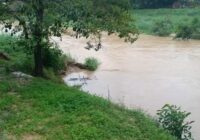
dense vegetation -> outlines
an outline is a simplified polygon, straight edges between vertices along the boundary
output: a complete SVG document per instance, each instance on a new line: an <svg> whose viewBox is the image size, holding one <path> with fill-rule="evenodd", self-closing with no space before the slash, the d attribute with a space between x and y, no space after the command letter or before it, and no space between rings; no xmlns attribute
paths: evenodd
<svg viewBox="0 0 200 140"><path fill-rule="evenodd" d="M133 8L142 9L148 9L163 8L174 8L189 7L194 7L200 4L200 1L198 0L131 0L131 2L133 6Z"/></svg>
<svg viewBox="0 0 200 140"><path fill-rule="evenodd" d="M140 31L140 32L155 35L167 36L171 34L176 33L178 38L179 37L185 39L185 38L189 38L200 39L200 18L199 14L200 12L200 8L192 8L194 9L188 8L184 8L186 9L152 9L134 10L133 12L136 19L136 24Z"/></svg>

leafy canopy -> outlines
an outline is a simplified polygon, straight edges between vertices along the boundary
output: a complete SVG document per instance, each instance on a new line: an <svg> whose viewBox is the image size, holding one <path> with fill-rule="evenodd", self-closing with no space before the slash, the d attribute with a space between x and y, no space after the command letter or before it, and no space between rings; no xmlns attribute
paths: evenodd
<svg viewBox="0 0 200 140"><path fill-rule="evenodd" d="M63 31L68 28L72 28L76 33L76 37L82 37L80 36L88 37L92 34L100 38L101 36L101 32L105 31L109 34L116 33L121 37L125 38L125 42L126 41L134 42L137 38L138 33L133 23L134 21L132 17L129 13L129 0L0 0L0 11L2 14L0 20L5 24L7 28L12 28L12 23L15 22L15 28L14 33L18 30L23 31L23 35L27 44L34 54L35 68L35 72L34 72L36 76L42 76L43 74L44 59L45 50L51 47L52 45L49 40L49 36L56 36L60 37Z"/></svg>
<svg viewBox="0 0 200 140"><path fill-rule="evenodd" d="M62 30L70 27L77 32L77 37L80 36L88 37L90 34L94 34L98 33L102 31L106 31L109 33L119 33L119 37L124 37L128 41L134 42L137 35L137 31L135 27L132 23L134 22L128 11L130 7L129 0L0 0L0 11L2 14L0 18L2 22L3 21L12 22L17 20L25 32L31 36L34 30L34 26L39 26L42 28L42 32L44 36L54 35L57 36L61 36ZM41 23L36 23L38 14L43 13L43 18ZM39 9L39 13L37 13Z"/></svg>

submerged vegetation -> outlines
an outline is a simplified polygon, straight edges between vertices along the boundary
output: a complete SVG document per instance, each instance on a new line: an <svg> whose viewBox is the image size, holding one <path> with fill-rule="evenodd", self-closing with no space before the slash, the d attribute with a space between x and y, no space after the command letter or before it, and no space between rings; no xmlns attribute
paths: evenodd
<svg viewBox="0 0 200 140"><path fill-rule="evenodd" d="M92 71L98 70L97 69L100 63L99 62L96 58L92 57L88 57L90 58L86 58L84 64L85 68Z"/></svg>

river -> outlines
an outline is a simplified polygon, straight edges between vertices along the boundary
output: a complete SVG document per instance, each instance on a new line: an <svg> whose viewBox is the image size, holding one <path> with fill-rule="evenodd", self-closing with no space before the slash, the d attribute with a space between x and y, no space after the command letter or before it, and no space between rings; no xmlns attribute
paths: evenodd
<svg viewBox="0 0 200 140"><path fill-rule="evenodd" d="M187 41L182 41L174 40L169 37L158 37L147 35L140 35L139 39L134 44L126 43L114 35L110 36L103 35L102 41L103 43L103 48L98 51L85 49L87 39L77 39L67 36L63 36L62 42L57 38L54 39L60 44L62 50L66 53L70 53L79 62L83 62L84 58L89 56L93 56L99 59L101 63L100 67L96 72L92 73L76 70L68 75L63 79L69 84L73 84L74 81L69 82L71 78L79 77L89 77L90 80L85 81L82 89L96 95L108 98L114 102L124 105L129 108L139 108L154 116L156 115L156 111L166 104L174 104L182 107L182 109L192 113L190 119L195 121L192 130L195 140L200 140L199 130L200 132L200 41L191 40Z"/></svg>

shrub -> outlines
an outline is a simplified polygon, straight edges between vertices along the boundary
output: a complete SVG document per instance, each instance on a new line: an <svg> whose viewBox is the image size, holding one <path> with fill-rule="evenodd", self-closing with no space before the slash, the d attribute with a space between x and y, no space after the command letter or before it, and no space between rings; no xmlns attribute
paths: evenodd
<svg viewBox="0 0 200 140"><path fill-rule="evenodd" d="M191 133L191 128L190 124L194 122L193 121L189 122L185 122L185 121L191 113L185 112L186 111L181 111L180 107L174 106L175 105L170 105L166 104L162 109L157 112L159 113L157 113L159 117L158 121L163 128L168 131L179 140L193 140Z"/></svg>
<svg viewBox="0 0 200 140"><path fill-rule="evenodd" d="M192 37L192 33L193 33L192 29L190 25L178 25L176 32L176 38L187 39L191 39Z"/></svg>
<svg viewBox="0 0 200 140"><path fill-rule="evenodd" d="M66 57L59 48L55 47L53 48L47 48L44 50L44 54L43 61L45 67L48 68L52 68L55 73L57 73L62 70L66 69Z"/></svg>
<svg viewBox="0 0 200 140"><path fill-rule="evenodd" d="M99 62L96 58L90 57L88 58L86 58L84 64L85 68L92 71L95 71L98 67L100 63Z"/></svg>
<svg viewBox="0 0 200 140"><path fill-rule="evenodd" d="M171 34L173 28L172 23L170 20L164 19L166 20L157 21L155 22L152 28L152 32L156 35L161 36L167 36Z"/></svg>
<svg viewBox="0 0 200 140"><path fill-rule="evenodd" d="M192 34L192 38L195 39L200 39L200 23L199 19L196 18L195 17L191 23L191 27L193 32Z"/></svg>
<svg viewBox="0 0 200 140"><path fill-rule="evenodd" d="M186 25L179 25L176 31L176 38L189 39L200 39L200 23L199 19L195 18L191 21L192 22Z"/></svg>

